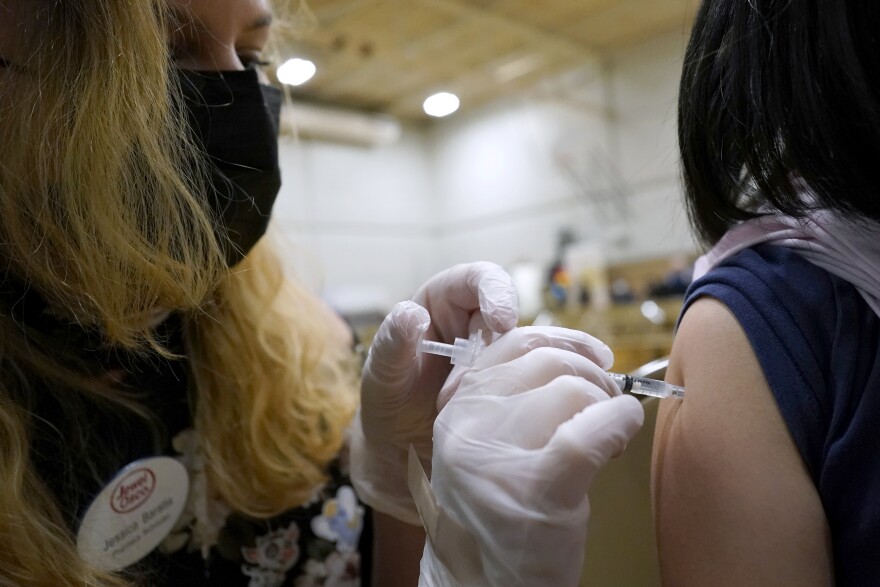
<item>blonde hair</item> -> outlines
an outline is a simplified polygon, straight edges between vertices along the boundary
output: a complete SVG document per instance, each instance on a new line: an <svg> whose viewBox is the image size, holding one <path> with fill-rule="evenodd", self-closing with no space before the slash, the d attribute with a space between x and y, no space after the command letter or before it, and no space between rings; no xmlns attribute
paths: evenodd
<svg viewBox="0 0 880 587"><path fill-rule="evenodd" d="M355 407L354 378L345 348L327 331L327 314L318 301L286 279L268 242L263 242L233 271L226 270L210 210L204 209L205 163L187 135L165 37L168 0L66 0L38 9L38 22L18 44L30 50L20 68L7 73L16 83L0 83L0 262L5 275L38 292L58 318L101 333L107 347L172 357L152 330L152 316L158 307L184 314L196 426L205 447L209 477L218 495L238 512L263 517L303 503L322 480L324 467L338 453ZM81 561L60 505L37 473L29 456L33 415L29 411L38 390L74 407L66 418L86 418L79 397L150 417L136 397L96 378L75 354L57 356L49 338L29 330L4 310L0 324L0 585L128 585L137 578L100 572Z"/></svg>
<svg viewBox="0 0 880 587"><path fill-rule="evenodd" d="M223 264L210 217L197 197L204 183L186 134L180 109L169 100L176 79L171 75L160 2L70 0L39 9L34 27L18 27L33 33L18 44L31 49L20 70L8 74L16 81L3 87L5 108L0 133L0 233L7 270L25 278L40 291L54 311L80 324L100 327L115 344L127 347L157 346L151 330L150 313L156 308L195 308L216 286Z"/></svg>
<svg viewBox="0 0 880 587"><path fill-rule="evenodd" d="M208 465L209 485L235 510L256 517L267 517L307 502L324 479L324 468L338 454L356 406L354 356L336 333L343 328L325 305L286 277L267 236L263 238L242 262L231 272L206 316L197 316L187 333L198 404L196 423Z"/></svg>

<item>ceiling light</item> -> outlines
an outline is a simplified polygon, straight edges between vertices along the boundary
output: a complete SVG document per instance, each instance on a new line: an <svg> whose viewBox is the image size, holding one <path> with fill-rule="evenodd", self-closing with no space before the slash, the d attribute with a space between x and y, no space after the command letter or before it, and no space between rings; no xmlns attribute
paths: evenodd
<svg viewBox="0 0 880 587"><path fill-rule="evenodd" d="M278 80L286 85L298 86L303 84L310 80L316 73L316 67L314 63L306 59L294 58L288 60L278 68L277 73Z"/></svg>
<svg viewBox="0 0 880 587"><path fill-rule="evenodd" d="M444 117L453 113L458 110L460 103L459 98L453 94L445 92L441 92L433 95L426 99L423 105L425 113L434 117Z"/></svg>

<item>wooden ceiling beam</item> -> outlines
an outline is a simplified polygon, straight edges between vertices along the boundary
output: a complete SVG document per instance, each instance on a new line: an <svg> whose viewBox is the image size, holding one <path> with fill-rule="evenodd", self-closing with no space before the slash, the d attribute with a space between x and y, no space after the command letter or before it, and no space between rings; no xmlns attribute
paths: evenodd
<svg viewBox="0 0 880 587"><path fill-rule="evenodd" d="M422 4L444 13L465 17L469 19L482 22L492 27L504 28L522 38L554 49L562 53L593 57L597 56L595 49L576 41L550 33L511 18L481 7L467 5L459 0L417 0Z"/></svg>

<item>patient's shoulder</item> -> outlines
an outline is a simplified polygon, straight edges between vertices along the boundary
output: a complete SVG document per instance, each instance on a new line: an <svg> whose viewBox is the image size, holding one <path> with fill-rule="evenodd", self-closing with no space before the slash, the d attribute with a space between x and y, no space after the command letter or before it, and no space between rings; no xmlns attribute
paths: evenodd
<svg viewBox="0 0 880 587"><path fill-rule="evenodd" d="M831 572L827 525L817 493L785 425L749 340L736 317L724 303L706 296L693 302L683 317L677 333L667 380L686 386L685 400L664 400L657 423L652 479L654 506L664 585L824 584Z"/></svg>

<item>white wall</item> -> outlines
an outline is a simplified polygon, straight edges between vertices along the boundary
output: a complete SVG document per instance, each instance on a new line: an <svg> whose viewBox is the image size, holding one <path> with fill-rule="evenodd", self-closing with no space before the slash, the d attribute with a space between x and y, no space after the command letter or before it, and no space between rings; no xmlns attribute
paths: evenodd
<svg viewBox="0 0 880 587"><path fill-rule="evenodd" d="M432 137L439 240L438 263L442 265L485 258L506 265L521 261L547 262L554 256L558 230L563 226L585 228L589 223L584 191L605 188L605 181L584 176L584 163L608 142L607 119L601 99L601 72L592 66L571 76L580 82L554 89L543 87L527 95L488 106L438 125ZM569 167L574 171L574 178L565 170Z"/></svg>
<svg viewBox="0 0 880 587"><path fill-rule="evenodd" d="M518 100L508 100L451 120L436 129L433 140L442 265L485 257L505 265L526 259L546 265L552 261L560 227L571 228L579 238L605 244L607 260L618 261L692 250L693 246L681 202L675 122L677 87L684 45L684 33L674 33L608 56L572 75L555 90L543 86Z"/></svg>
<svg viewBox="0 0 880 587"><path fill-rule="evenodd" d="M621 260L695 250L683 205L680 181L676 123L678 85L686 40L685 32L674 32L609 56L609 97L612 104L612 133L610 149L630 187L633 216L629 231L632 239L630 247L612 254Z"/></svg>
<svg viewBox="0 0 880 587"><path fill-rule="evenodd" d="M352 291L383 305L408 297L425 278L451 264L485 258L507 266L524 261L547 265L553 260L560 228L570 228L582 239L606 244L607 260L618 261L694 250L681 203L675 125L677 87L685 40L683 32L662 36L640 46L616 52L516 97L442 120L429 129L405 128L403 141L393 146L369 149L306 141L281 145L284 186L275 210L276 225L296 243L291 261L311 274L320 267L322 289L334 295Z"/></svg>
<svg viewBox="0 0 880 587"><path fill-rule="evenodd" d="M411 294L414 285L432 274L433 267L429 257L433 223L430 212L431 175L424 136L417 129L406 129L400 142L392 146L371 148L307 141L282 140L280 153L283 183L273 214L276 228L290 240L291 263L310 278L313 285L333 298L359 293L374 303L388 305Z"/></svg>

